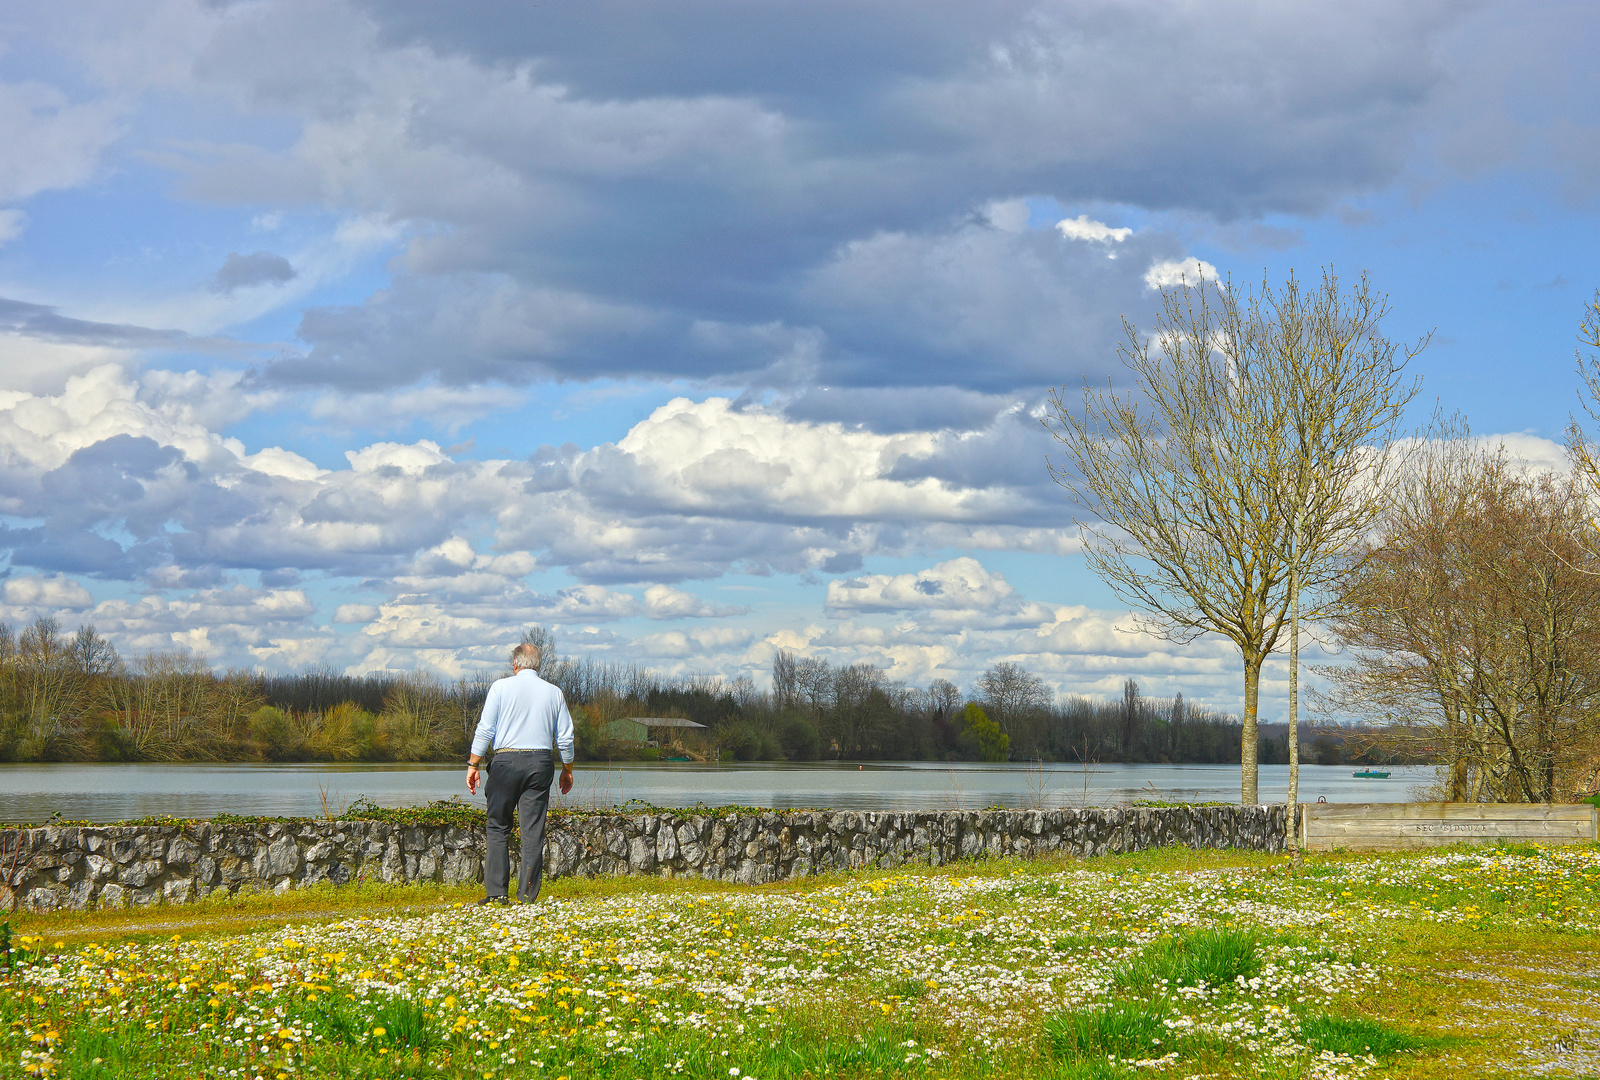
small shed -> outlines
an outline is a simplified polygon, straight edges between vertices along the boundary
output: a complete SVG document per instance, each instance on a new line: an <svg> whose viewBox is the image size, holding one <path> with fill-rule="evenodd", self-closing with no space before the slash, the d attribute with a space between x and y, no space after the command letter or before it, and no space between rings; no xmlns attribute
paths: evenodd
<svg viewBox="0 0 1600 1080"><path fill-rule="evenodd" d="M645 744L649 738L648 728L633 718L619 718L608 722L602 731L606 739L618 742Z"/></svg>
<svg viewBox="0 0 1600 1080"><path fill-rule="evenodd" d="M630 717L613 720L606 725L604 731L606 738L619 742L645 744L678 738L693 732L704 732L705 725L679 718Z"/></svg>

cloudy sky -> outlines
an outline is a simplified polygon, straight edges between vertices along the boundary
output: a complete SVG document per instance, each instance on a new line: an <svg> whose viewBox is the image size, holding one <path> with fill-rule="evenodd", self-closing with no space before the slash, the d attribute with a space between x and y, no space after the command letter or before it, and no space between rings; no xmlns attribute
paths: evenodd
<svg viewBox="0 0 1600 1080"><path fill-rule="evenodd" d="M522 624L554 625L564 650L679 672L764 673L774 647L881 665L914 684L942 675L964 685L996 659L1019 660L1068 693L1113 694L1125 676L1233 711L1240 701L1237 655L1219 642L1176 647L1141 635L1076 553L1073 509L1048 478L1041 405L1048 388L1116 377L1119 318L1148 323L1159 286L1185 271L1251 277L1366 269L1393 300L1392 335L1437 334L1415 367L1426 380L1418 420L1438 403L1549 458L1574 401L1573 331L1600 276L1595 231L1600 181L1600 14L1575 3L893 0L593 0L580 4L350 0L73 0L0 12L0 618L93 622L125 652L185 646L221 665L462 670L498 665Z"/></svg>

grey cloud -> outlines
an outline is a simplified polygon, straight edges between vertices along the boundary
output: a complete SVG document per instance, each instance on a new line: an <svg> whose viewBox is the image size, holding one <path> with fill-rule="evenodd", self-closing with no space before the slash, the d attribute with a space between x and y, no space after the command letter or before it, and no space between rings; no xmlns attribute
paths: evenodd
<svg viewBox="0 0 1600 1080"><path fill-rule="evenodd" d="M795 389L788 407L795 416L866 424L878 431L911 430L920 425L971 427L993 416L998 395L1112 372L1121 314L1144 320L1154 303L1143 276L1151 263L1184 255L1175 237L1151 231L1114 246L1067 240L1050 229L1014 233L968 218L925 232L882 233L844 245L810 272L786 302L785 318L765 323L688 320L670 307L644 308L526 285L507 275L408 276L356 307L307 311L298 334L310 349L267 366L262 377L271 382L374 390L433 377L448 384L612 377L685 377ZM895 393L874 398L841 391L895 386Z"/></svg>
<svg viewBox="0 0 1600 1080"><path fill-rule="evenodd" d="M8 549L12 565L33 567L41 570L92 575L115 579L133 577L143 565L155 561L160 555L147 544L142 551L137 544L130 550L113 540L79 528L68 522L52 521L45 525L28 528L0 526L0 548Z"/></svg>
<svg viewBox="0 0 1600 1080"><path fill-rule="evenodd" d="M238 488L218 485L202 466L188 460L180 450L147 436L119 434L74 451L60 467L10 485L17 497L20 516L42 518L42 524L28 528L9 528L0 533L0 547L10 548L12 563L113 578L131 578L145 573L157 585L186 587L214 579L217 564L230 565L229 557L208 549L207 538L259 515L262 506L250 496L248 478Z"/></svg>
<svg viewBox="0 0 1600 1080"><path fill-rule="evenodd" d="M546 378L631 374L650 367L640 362L641 346L659 339L660 315L645 310L606 303L581 295L525 286L503 275L464 274L431 278L407 277L356 307L309 310L302 319L298 335L311 346L304 355L283 357L264 369L267 381L368 390L406 384L431 375L450 386L495 381L520 384ZM656 373L669 374L673 368L663 364Z"/></svg>
<svg viewBox="0 0 1600 1080"><path fill-rule="evenodd" d="M962 203L970 200L970 184L1087 198L1136 198L1154 205L1209 208L1319 203L1329 191L1393 178L1417 113L1448 76L1435 51L1435 37L1462 17L1455 5L1354 3L1314 11L1241 3L1181 9L1155 2L931 3L810 3L797 0L753 6L706 0L664 7L639 0L564 6L495 4L493 18L409 0L365 4L387 41L465 55L490 65L537 60L540 79L571 88L574 97L611 101L735 97L761 101L808 125L808 142L834 161L837 177L908 189L920 201L936 197L911 169L938 158L937 178ZM878 159L875 179L841 166L859 156Z"/></svg>
<svg viewBox="0 0 1600 1080"><path fill-rule="evenodd" d="M880 433L934 430L972 431L987 427L1014 399L1008 396L978 393L953 386L915 386L890 388L814 387L784 403L785 415L801 420L842 423Z"/></svg>
<svg viewBox="0 0 1600 1080"><path fill-rule="evenodd" d="M513 0L486 0L473 19L425 0L374 0L360 4L376 19L385 38L394 44L427 45L501 64L539 55L552 79L600 97L658 94L752 93L795 102L867 92L887 79L908 74L934 75L970 57L974 43L1003 33L1034 5L1008 0L984 4L786 0L754 6L717 0L683 0L668 7L635 0L598 0L590 4L531 7Z"/></svg>
<svg viewBox="0 0 1600 1080"><path fill-rule="evenodd" d="M214 565L197 565L183 566L170 563L149 569L145 574L145 580L153 587L159 589L187 589L215 587L224 583L224 576L220 568Z"/></svg>
<svg viewBox="0 0 1600 1080"><path fill-rule="evenodd" d="M165 447L150 437L119 434L73 452L65 465L46 475L45 486L55 494L78 502L98 501L107 502L130 501L143 495L143 487L136 481L153 479L161 470L183 461L182 453L171 447Z"/></svg>
<svg viewBox="0 0 1600 1080"><path fill-rule="evenodd" d="M40 477L32 507L47 519L31 540L16 542L12 560L45 567L123 578L162 559L165 522L189 506L188 491L200 473L176 448L163 446L150 437L119 434L73 452L64 464ZM97 532L109 527L132 539L126 546Z"/></svg>
<svg viewBox="0 0 1600 1080"><path fill-rule="evenodd" d="M154 329L131 325L94 322L60 315L56 307L0 298L0 330L52 341L74 344L134 348L151 348L209 344L191 338L182 331L173 329Z"/></svg>
<svg viewBox="0 0 1600 1080"><path fill-rule="evenodd" d="M1173 237L1143 233L1121 244L1105 245L1066 240L1052 231L1012 232L973 222L945 232L883 234L844 246L834 259L813 274L802 293L839 347L821 366L822 378L844 384L943 383L993 393L1102 376L1115 369L1115 346L1121 332L1119 315L1145 322L1154 301L1143 279L1150 264L1182 253Z"/></svg>
<svg viewBox="0 0 1600 1080"><path fill-rule="evenodd" d="M957 487L978 489L1000 485L1013 487L1026 496L1009 523L1065 527L1072 522L1066 493L1052 482L1046 467L1046 460L1060 458L1059 447L1029 408L1010 411L1000 416L976 438L941 437L931 453L899 459L888 476L906 482L927 478L939 479ZM1068 387L1067 399L1070 403L1073 387Z"/></svg>
<svg viewBox="0 0 1600 1080"><path fill-rule="evenodd" d="M194 587L229 569L260 570L267 584L287 585L295 571L312 569L345 574L395 573L412 555L449 537L453 519L425 511L429 501L448 496L453 513L481 513L487 492L473 481L491 470L451 465L411 477L390 466L338 472L332 483L303 485L248 469L226 452L199 463L152 437L120 434L74 451L60 467L30 476L21 468L7 485L16 517L40 519L41 525L0 529L0 548L9 548L13 564L123 579L145 575L158 587ZM498 488L510 486L488 478Z"/></svg>
<svg viewBox="0 0 1600 1080"><path fill-rule="evenodd" d="M842 573L861 565L861 550L876 550L873 530L862 531L845 525L797 527L792 524L735 518L680 517L658 515L630 521L629 543L598 547L589 542L585 530L554 519L552 529L539 529L540 547L547 547L551 563L567 566L574 575L586 581L613 584L632 584L716 579L731 572L758 573L802 573L819 566L818 552L835 552L820 557ZM839 554L838 548L854 549Z"/></svg>
<svg viewBox="0 0 1600 1080"><path fill-rule="evenodd" d="M231 252L211 280L210 286L213 291L226 294L238 289L259 285L282 285L297 277L297 273L285 257L265 251L257 251L247 255Z"/></svg>
<svg viewBox="0 0 1600 1080"><path fill-rule="evenodd" d="M568 647L589 648L603 648L616 644L620 639L613 631L597 628L585 628L578 630L568 630L561 640L561 644Z"/></svg>
<svg viewBox="0 0 1600 1080"><path fill-rule="evenodd" d="M860 569L864 564L864 559L862 553L857 551L835 553L829 556L820 563L818 569L825 573L847 573Z"/></svg>
<svg viewBox="0 0 1600 1080"><path fill-rule="evenodd" d="M196 148L181 167L195 194L220 202L311 203L416 224L393 286L357 307L308 311L300 329L307 351L271 366L269 380L374 389L435 377L446 383L613 376L741 380L752 386L945 384L991 393L1101 370L1108 318L1140 303L1127 271L1047 250L1038 234L1009 234L1008 244L948 224L994 199L1039 194L1072 206L1103 201L1226 219L1320 210L1395 182L1448 72L1435 46L1462 17L1457 4L1348 3L1307 12L1240 1L1202 7L1106 2L735 4L706 0L664 6L636 0L565 6L495 3L490 11L375 0L357 9L261 4L220 23L196 66L206 91L296 116L317 134L291 147ZM1142 252L1176 242L1145 237ZM1257 231L1255 244L1290 238Z"/></svg>

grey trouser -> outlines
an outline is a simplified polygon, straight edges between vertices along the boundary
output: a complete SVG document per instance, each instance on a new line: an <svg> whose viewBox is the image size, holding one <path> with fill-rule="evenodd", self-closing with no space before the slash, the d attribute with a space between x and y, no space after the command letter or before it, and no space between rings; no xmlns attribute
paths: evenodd
<svg viewBox="0 0 1600 1080"><path fill-rule="evenodd" d="M521 852L518 899L525 903L535 900L540 890L544 859L546 814L554 770L552 750L499 752L493 758L485 788L488 820L484 880L488 897L507 897L509 876L509 840L514 810L518 815L521 834Z"/></svg>

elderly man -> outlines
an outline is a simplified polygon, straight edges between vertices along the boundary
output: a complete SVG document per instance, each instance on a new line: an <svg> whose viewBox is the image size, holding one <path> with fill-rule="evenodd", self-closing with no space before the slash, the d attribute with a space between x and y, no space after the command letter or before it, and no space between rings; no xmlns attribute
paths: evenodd
<svg viewBox="0 0 1600 1080"><path fill-rule="evenodd" d="M513 677L496 681L489 689L470 752L466 782L470 794L477 794L482 762L492 745L496 749L485 788L488 818L484 878L487 895L479 904L508 904L509 839L514 809L519 814L521 833L521 868L517 899L531 904L539 893L543 869L545 821L554 767L553 754L559 752L563 764L559 788L564 795L572 789L575 730L561 689L539 678L540 648L524 642L512 651Z"/></svg>

